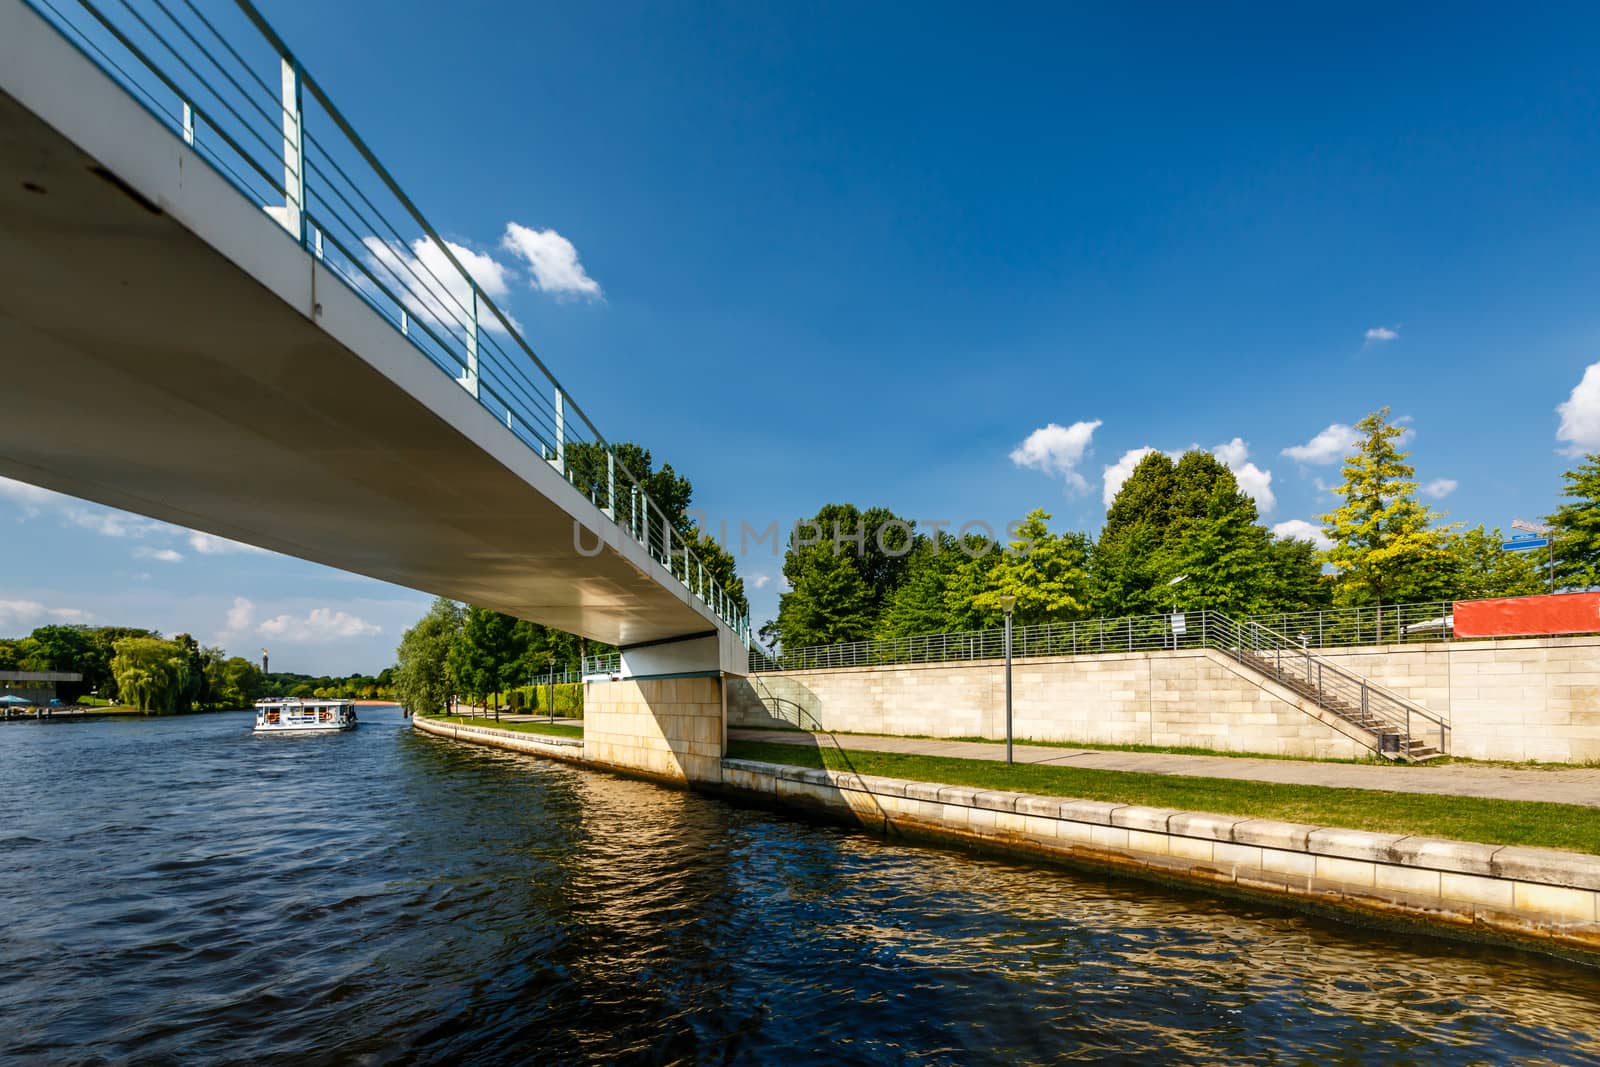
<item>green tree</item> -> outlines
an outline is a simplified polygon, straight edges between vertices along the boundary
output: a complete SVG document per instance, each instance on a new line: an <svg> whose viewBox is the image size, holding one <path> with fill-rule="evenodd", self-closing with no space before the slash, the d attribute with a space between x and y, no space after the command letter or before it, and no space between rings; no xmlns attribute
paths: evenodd
<svg viewBox="0 0 1600 1067"><path fill-rule="evenodd" d="M1085 614L1088 598L1088 539L1081 534L1054 535L1048 528L1049 513L1036 507L1019 526L1007 552L999 554L987 571L984 590L974 598L974 606L990 618L1003 618L1000 597L1015 596L1014 619L1020 625L1077 618Z"/></svg>
<svg viewBox="0 0 1600 1067"><path fill-rule="evenodd" d="M690 525L687 514L692 498L692 483L676 472L669 462L656 469L651 450L630 442L620 442L613 446L615 458L615 485L618 521L627 527L635 518L634 483L628 479L628 472L637 479L644 492L670 521L675 531L686 532ZM608 455L604 447L596 443L575 442L567 444L565 453L569 480L595 503L603 508L608 506L610 493ZM657 520L657 514L652 512L650 518L653 525Z"/></svg>
<svg viewBox="0 0 1600 1067"><path fill-rule="evenodd" d="M1541 572L1542 553L1503 550L1504 537L1498 528L1488 533L1482 524L1451 537L1449 543L1451 599L1475 599L1531 595L1545 591L1545 577Z"/></svg>
<svg viewBox="0 0 1600 1067"><path fill-rule="evenodd" d="M748 612L749 607L742 578L737 573L737 565L734 556L714 538L705 532L695 529L696 536L691 548L692 555L704 566L708 586L713 581L728 595L735 614L742 616Z"/></svg>
<svg viewBox="0 0 1600 1067"><path fill-rule="evenodd" d="M218 706L226 708L248 707L265 694L265 679L256 664L241 657L230 657L222 662L213 683Z"/></svg>
<svg viewBox="0 0 1600 1067"><path fill-rule="evenodd" d="M814 644L864 639L872 634L908 569L910 556L914 550L914 525L881 506L862 510L851 504L827 504L791 534L782 569L791 589L781 596L777 623L784 647L792 649Z"/></svg>
<svg viewBox="0 0 1600 1067"><path fill-rule="evenodd" d="M88 628L83 626L48 625L37 628L29 635L33 643L30 657L38 670L65 672L82 672L91 644Z"/></svg>
<svg viewBox="0 0 1600 1067"><path fill-rule="evenodd" d="M1212 609L1238 617L1271 608L1266 596L1270 571L1270 533L1260 525L1254 499L1239 490L1232 471L1212 454L1192 449L1181 457L1174 470L1174 497L1169 525L1163 536L1162 547L1153 570L1159 584L1152 587L1159 601L1171 597L1178 604ZM1181 576L1185 579L1178 587L1166 584ZM1149 604L1150 609L1164 610L1162 603Z"/></svg>
<svg viewBox="0 0 1600 1067"><path fill-rule="evenodd" d="M888 638L938 633L953 629L945 600L953 579L966 560L954 536L941 532L935 538L918 534L901 583L892 593L876 627L876 636Z"/></svg>
<svg viewBox="0 0 1600 1067"><path fill-rule="evenodd" d="M413 713L429 714L443 709L449 701L451 690L446 663L462 624L462 609L456 602L441 597L435 600L424 617L404 633L397 651L393 676L393 691L396 700Z"/></svg>
<svg viewBox="0 0 1600 1067"><path fill-rule="evenodd" d="M1356 451L1344 460L1342 483L1335 491L1345 502L1324 517L1324 529L1334 544L1325 556L1337 574L1335 599L1343 605L1380 604L1439 595L1440 576L1448 574L1448 531L1433 524L1442 517L1416 500L1415 470L1396 445L1405 430L1389 421L1388 407L1365 416L1355 427L1362 434Z"/></svg>
<svg viewBox="0 0 1600 1067"><path fill-rule="evenodd" d="M790 591L781 595L778 621L784 649L793 650L809 646L861 640L871 635L875 619L871 605L871 593L860 573L845 556L836 554L830 549L807 552L785 562L785 574L791 585Z"/></svg>
<svg viewBox="0 0 1600 1067"><path fill-rule="evenodd" d="M1154 451L1142 458L1113 498L1091 559L1091 595L1096 612L1103 615L1140 614L1166 609L1162 604L1167 577L1161 556L1173 515L1173 504L1176 497L1176 466L1166 454Z"/></svg>
<svg viewBox="0 0 1600 1067"><path fill-rule="evenodd" d="M1585 455L1576 467L1563 473L1565 484L1561 495L1566 501L1546 520L1555 538L1555 574L1558 587L1568 589L1588 589L1600 585L1600 453Z"/></svg>
<svg viewBox="0 0 1600 1067"><path fill-rule="evenodd" d="M497 611L471 606L465 612L460 630L447 656L448 673L460 691L476 703L487 705L493 699L496 719L499 711L498 694L518 682L520 653L516 619Z"/></svg>
<svg viewBox="0 0 1600 1067"><path fill-rule="evenodd" d="M1321 555L1311 540L1289 537L1273 537L1268 545L1263 600L1270 605L1266 610L1278 612L1291 612L1317 610L1328 606L1332 599L1332 583L1323 576Z"/></svg>

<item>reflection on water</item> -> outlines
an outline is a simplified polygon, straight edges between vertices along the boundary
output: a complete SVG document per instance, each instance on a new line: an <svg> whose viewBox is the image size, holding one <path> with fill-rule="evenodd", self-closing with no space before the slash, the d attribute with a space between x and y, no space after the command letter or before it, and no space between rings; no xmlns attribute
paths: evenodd
<svg viewBox="0 0 1600 1067"><path fill-rule="evenodd" d="M922 1063L1018 1062L1600 1063L1600 973L1540 957L1353 927L1236 902L899 844L571 767L415 735L392 713L363 711L360 731L327 737L251 737L248 716L0 726L0 867L8 908L0 939L0 1056L48 1062L167 1061Z"/></svg>

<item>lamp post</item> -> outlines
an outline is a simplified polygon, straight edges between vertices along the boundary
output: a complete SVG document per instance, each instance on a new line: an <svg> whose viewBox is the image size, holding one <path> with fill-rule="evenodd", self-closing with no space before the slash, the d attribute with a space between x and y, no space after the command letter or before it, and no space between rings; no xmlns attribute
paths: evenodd
<svg viewBox="0 0 1600 1067"><path fill-rule="evenodd" d="M1005 718L1006 740L1006 763L1008 767L1013 766L1012 693L1012 622L1014 609L1017 597L1013 595L1003 595L998 598L1005 616L1004 639L1005 667Z"/></svg>
<svg viewBox="0 0 1600 1067"><path fill-rule="evenodd" d="M553 672L556 655L553 651L548 656L549 668L547 692L549 696L548 721L553 724L554 720L554 710L555 696Z"/></svg>

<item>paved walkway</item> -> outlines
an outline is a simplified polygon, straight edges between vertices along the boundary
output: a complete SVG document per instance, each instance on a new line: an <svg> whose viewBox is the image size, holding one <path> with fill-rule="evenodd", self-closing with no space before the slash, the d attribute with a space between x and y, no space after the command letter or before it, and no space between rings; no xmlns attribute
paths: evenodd
<svg viewBox="0 0 1600 1067"><path fill-rule="evenodd" d="M1275 783L1550 802L1600 807L1600 767L1548 770L1456 764L1432 765L1381 765L1114 751L1015 745L1014 758L1017 762L1089 769L1246 780ZM1004 760L1004 746L1000 744L861 735L837 735L837 744L847 749L971 759ZM828 736L786 731L729 729L729 739L815 747Z"/></svg>

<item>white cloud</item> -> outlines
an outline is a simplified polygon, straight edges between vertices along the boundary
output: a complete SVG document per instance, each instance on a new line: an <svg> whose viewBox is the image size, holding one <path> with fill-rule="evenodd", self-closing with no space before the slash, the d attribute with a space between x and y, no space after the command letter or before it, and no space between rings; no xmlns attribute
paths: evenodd
<svg viewBox="0 0 1600 1067"><path fill-rule="evenodd" d="M37 517L45 507L52 503L59 495L37 486L0 476L0 498L14 502L22 511L22 519Z"/></svg>
<svg viewBox="0 0 1600 1067"><path fill-rule="evenodd" d="M137 559L144 559L167 563L175 563L180 562L184 559L183 554L173 549L167 548L160 549L148 546L137 546L132 553L133 557Z"/></svg>
<svg viewBox="0 0 1600 1067"><path fill-rule="evenodd" d="M70 624L91 621L95 616L87 611L70 608L50 608L36 600L0 600L0 630L10 629L25 630L47 622Z"/></svg>
<svg viewBox="0 0 1600 1067"><path fill-rule="evenodd" d="M603 297L601 286L587 274L579 259L578 253L573 243L553 229L537 230L509 221L500 246L521 258L531 272L530 284L532 288L561 295L599 299Z"/></svg>
<svg viewBox="0 0 1600 1067"><path fill-rule="evenodd" d="M226 617L224 632L231 633L243 633L250 629L254 620L255 609L252 601L243 597L235 597Z"/></svg>
<svg viewBox="0 0 1600 1067"><path fill-rule="evenodd" d="M1095 430L1103 424L1101 420L1075 422L1067 428L1053 422L1030 433L1026 439L1008 454L1010 459L1017 467L1037 469L1047 474L1060 474L1074 491L1081 492L1087 489L1087 482L1076 469L1091 442Z"/></svg>
<svg viewBox="0 0 1600 1067"><path fill-rule="evenodd" d="M1422 492L1429 497L1436 499L1442 499L1458 488L1458 480L1442 478L1431 481L1424 486Z"/></svg>
<svg viewBox="0 0 1600 1067"><path fill-rule="evenodd" d="M103 536L118 538L141 538L149 535L170 533L176 529L168 524L80 501L64 494L0 476L0 497L16 504L22 512L22 520L37 518L46 513L52 514L67 524L90 530Z"/></svg>
<svg viewBox="0 0 1600 1067"><path fill-rule="evenodd" d="M1259 512L1264 514L1275 509L1275 495L1271 488L1272 475L1270 471L1265 471L1248 461L1248 446L1239 436L1213 449L1213 455L1233 472L1240 489L1255 500Z"/></svg>
<svg viewBox="0 0 1600 1067"><path fill-rule="evenodd" d="M747 578L747 583L752 589L759 590L764 588L772 582L772 577L767 574L752 574Z"/></svg>
<svg viewBox="0 0 1600 1067"><path fill-rule="evenodd" d="M462 330L472 321L471 284L456 270L439 247L428 237L413 240L409 246L371 236L363 238L370 267L389 289L401 297L409 312L422 321ZM476 252L448 240L446 244L485 295L498 302L508 296L513 272L488 254ZM488 330L504 333L504 327L492 313L480 313L479 326ZM520 325L513 319L512 326L520 330Z"/></svg>
<svg viewBox="0 0 1600 1067"><path fill-rule="evenodd" d="M1332 541L1326 535L1321 527L1301 519L1292 519L1275 524L1272 528L1272 533L1278 538L1292 538L1311 541L1320 550L1326 550L1332 547Z"/></svg>
<svg viewBox="0 0 1600 1067"><path fill-rule="evenodd" d="M1382 343L1397 339L1399 335L1398 331L1389 327L1380 326L1367 329L1365 333L1366 342L1375 342Z"/></svg>
<svg viewBox="0 0 1600 1067"><path fill-rule="evenodd" d="M1126 451L1117 462L1103 469L1103 500L1105 507L1109 509L1122 485L1126 482L1139 462L1146 456L1154 453L1159 450L1149 447L1144 447Z"/></svg>
<svg viewBox="0 0 1600 1067"><path fill-rule="evenodd" d="M188 535L188 543L195 552L204 555L219 555L241 553L263 553L267 551L258 547L197 531L190 531Z"/></svg>
<svg viewBox="0 0 1600 1067"><path fill-rule="evenodd" d="M1568 399L1556 408L1561 419L1556 437L1568 445L1563 451L1574 456L1600 449L1600 362L1587 366L1580 381L1573 389Z"/></svg>
<svg viewBox="0 0 1600 1067"><path fill-rule="evenodd" d="M324 607L317 607L301 618L285 613L263 621L256 628L256 632L262 636L291 643L328 641L373 636L383 631L381 627L341 610L337 611ZM236 610L239 602L235 600Z"/></svg>
<svg viewBox="0 0 1600 1067"><path fill-rule="evenodd" d="M1312 464L1327 464L1339 461L1352 451L1360 438L1354 427L1335 422L1320 432L1304 445L1292 446L1282 450L1282 454L1301 463Z"/></svg>

